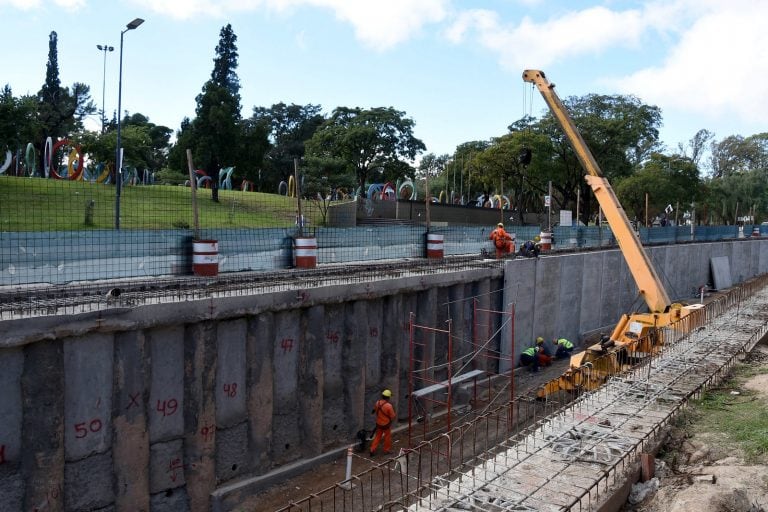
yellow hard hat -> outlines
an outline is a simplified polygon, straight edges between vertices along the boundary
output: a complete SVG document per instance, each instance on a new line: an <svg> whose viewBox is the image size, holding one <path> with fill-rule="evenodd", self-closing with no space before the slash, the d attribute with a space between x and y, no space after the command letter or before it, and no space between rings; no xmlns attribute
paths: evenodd
<svg viewBox="0 0 768 512"><path fill-rule="evenodd" d="M539 242L541 239L539 235L537 235L534 237L534 241L536 242Z"/></svg>
<svg viewBox="0 0 768 512"><path fill-rule="evenodd" d="M382 396L386 398L390 398L392 396L392 392L388 389L384 389L382 392Z"/></svg>
<svg viewBox="0 0 768 512"><path fill-rule="evenodd" d="M537 337L536 339L536 343L538 344L542 344L544 343L544 339L541 337Z"/></svg>

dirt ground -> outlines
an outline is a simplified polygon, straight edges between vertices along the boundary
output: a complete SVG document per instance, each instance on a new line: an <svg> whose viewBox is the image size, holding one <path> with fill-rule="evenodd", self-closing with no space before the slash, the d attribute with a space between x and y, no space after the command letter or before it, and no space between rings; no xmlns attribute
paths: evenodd
<svg viewBox="0 0 768 512"><path fill-rule="evenodd" d="M306 473L273 486L251 497L237 508L237 512L251 512L276 511L288 505L291 500L299 500L319 491L326 489L345 480L346 466L346 455L332 462L313 468ZM515 372L515 396L521 396L532 392L545 383L561 374L568 366L568 360L560 360L536 373L520 368ZM353 453L352 474L358 474L386 460L381 453L372 460L366 452L361 453L356 451ZM406 424L406 430L393 432L393 452L397 452L400 448L407 448L408 443L407 422L401 415L400 424ZM509 394L508 389L499 392Z"/></svg>
<svg viewBox="0 0 768 512"><path fill-rule="evenodd" d="M768 512L768 453L747 456L739 443L728 437L722 432L702 427L703 420L694 412L692 423L678 425L672 431L656 462L656 477L643 484L636 484L624 512ZM752 377L737 381L737 388L729 392L735 399L753 401L754 407L761 408L764 415L768 415L768 345L758 345L743 363L750 366Z"/></svg>

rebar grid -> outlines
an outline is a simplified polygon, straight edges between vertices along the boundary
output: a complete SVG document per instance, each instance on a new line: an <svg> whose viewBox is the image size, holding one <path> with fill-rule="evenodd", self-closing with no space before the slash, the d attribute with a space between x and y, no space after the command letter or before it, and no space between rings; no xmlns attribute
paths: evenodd
<svg viewBox="0 0 768 512"><path fill-rule="evenodd" d="M425 442L355 477L357 491L344 491L338 485L292 503L278 511L372 511L545 510L591 510L664 429L689 400L726 377L740 353L750 350L768 331L768 311L761 311L761 305L768 297L766 276L745 284L655 335L664 341L655 355L628 353L628 359L640 361L629 370L616 375L596 391L568 393L570 400L565 406L552 399L537 401L525 396L497 408L430 441Z"/></svg>
<svg viewBox="0 0 768 512"><path fill-rule="evenodd" d="M54 286L44 286L32 285L0 288L0 321L43 316L66 315L115 310L162 303L177 303L218 298L239 297L296 290L299 302L303 291L326 286L374 283L384 278L415 277L477 269L502 268L504 260L480 260L468 257L454 257L441 260L412 260L331 266L314 269L295 269L271 272L242 272L234 274L223 274L213 278L193 277L159 277L151 279L136 279L103 281ZM116 296L108 293L116 289L121 292Z"/></svg>

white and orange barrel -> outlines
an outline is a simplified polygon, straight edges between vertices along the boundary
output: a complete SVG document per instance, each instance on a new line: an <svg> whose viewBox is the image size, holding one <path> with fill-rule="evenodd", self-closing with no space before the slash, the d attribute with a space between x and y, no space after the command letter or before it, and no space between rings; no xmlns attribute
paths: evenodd
<svg viewBox="0 0 768 512"><path fill-rule="evenodd" d="M192 266L194 275L210 277L218 275L219 262L218 249L218 244L217 240L193 240L193 264Z"/></svg>
<svg viewBox="0 0 768 512"><path fill-rule="evenodd" d="M426 243L427 249L427 258L440 259L444 257L444 235L440 234L431 233L427 233Z"/></svg>
<svg viewBox="0 0 768 512"><path fill-rule="evenodd" d="M294 240L294 257L295 267L300 268L316 268L317 262L317 241L315 237L296 237Z"/></svg>
<svg viewBox="0 0 768 512"><path fill-rule="evenodd" d="M540 245L541 251L550 251L552 246L552 236L551 232L541 231L540 236Z"/></svg>

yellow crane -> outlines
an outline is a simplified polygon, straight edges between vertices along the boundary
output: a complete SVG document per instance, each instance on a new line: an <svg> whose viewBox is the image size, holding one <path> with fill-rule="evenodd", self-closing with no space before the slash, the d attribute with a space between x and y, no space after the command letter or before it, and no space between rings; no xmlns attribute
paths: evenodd
<svg viewBox="0 0 768 512"><path fill-rule="evenodd" d="M593 389L600 386L610 376L623 370L637 354L651 355L658 350L662 342L657 329L680 324L681 319L703 308L702 304L686 305L672 303L656 271L608 181L603 174L564 105L555 92L554 87L541 70L524 70L522 79L536 86L568 139L586 173L585 179L593 191L617 241L638 289L648 308L648 313L629 313L622 315L608 339L588 347L583 351L571 357L569 370L558 378L546 384L539 392L539 396L545 396L558 390Z"/></svg>

